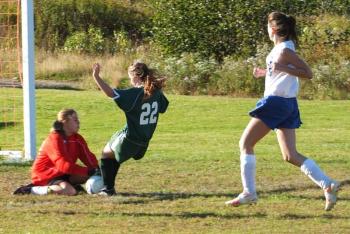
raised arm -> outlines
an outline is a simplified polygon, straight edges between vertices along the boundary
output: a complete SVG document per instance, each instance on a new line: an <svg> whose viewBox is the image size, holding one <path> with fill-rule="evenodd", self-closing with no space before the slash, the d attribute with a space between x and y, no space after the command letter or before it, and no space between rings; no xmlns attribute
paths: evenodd
<svg viewBox="0 0 350 234"><path fill-rule="evenodd" d="M114 93L113 90L107 83L103 81L99 75L101 66L97 63L96 62L93 66L93 75L92 73L95 82L98 86L107 96L112 98L114 97Z"/></svg>

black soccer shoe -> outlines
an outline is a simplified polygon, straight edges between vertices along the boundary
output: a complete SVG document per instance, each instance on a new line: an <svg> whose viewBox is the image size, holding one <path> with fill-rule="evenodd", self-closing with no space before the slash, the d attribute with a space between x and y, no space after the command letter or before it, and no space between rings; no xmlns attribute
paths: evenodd
<svg viewBox="0 0 350 234"><path fill-rule="evenodd" d="M73 186L75 189L77 193L86 193L85 189L79 184L75 184L77 185L73 185Z"/></svg>
<svg viewBox="0 0 350 234"><path fill-rule="evenodd" d="M35 185L31 184L27 184L29 185L25 185L21 186L14 191L13 194L14 195L22 195L31 194L31 188Z"/></svg>
<svg viewBox="0 0 350 234"><path fill-rule="evenodd" d="M98 194L98 195L103 196L116 196L117 194L115 189L114 188L112 189L103 188Z"/></svg>

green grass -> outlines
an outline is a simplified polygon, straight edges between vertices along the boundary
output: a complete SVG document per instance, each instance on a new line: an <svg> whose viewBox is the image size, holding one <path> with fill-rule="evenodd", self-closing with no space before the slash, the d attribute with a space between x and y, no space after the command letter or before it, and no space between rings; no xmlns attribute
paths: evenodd
<svg viewBox="0 0 350 234"><path fill-rule="evenodd" d="M119 195L111 198L89 196L84 194L73 197L47 196L12 196L11 193L18 185L30 182L30 165L0 164L0 233L176 233L347 233L350 229L350 119L349 101L299 101L304 125L297 132L297 144L300 152L311 157L331 176L343 182L342 190L339 195L339 201L334 210L330 212L323 211L324 201L322 191L296 168L282 160L274 133L272 132L257 145L257 187L260 199L256 206L233 208L223 206L225 201L234 197L241 191L238 142L241 133L249 120L247 113L255 104L256 99L240 99L224 97L180 96L169 95L170 105L167 113L161 116L157 129L145 158L139 161L131 160L122 165L117 182ZM91 149L99 158L99 153L113 132L124 125L124 117L113 102L97 91L73 91L37 90L37 144L38 148L47 134L58 110L64 107L72 107L77 110L81 121L81 134L85 136Z"/></svg>

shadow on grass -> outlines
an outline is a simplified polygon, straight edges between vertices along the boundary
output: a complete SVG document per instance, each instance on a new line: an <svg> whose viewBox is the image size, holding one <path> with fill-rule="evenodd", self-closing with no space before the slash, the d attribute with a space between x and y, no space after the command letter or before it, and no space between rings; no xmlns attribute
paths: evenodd
<svg viewBox="0 0 350 234"><path fill-rule="evenodd" d="M298 199L315 200L325 200L325 199L324 195L315 196L309 195L288 195L288 198L293 199ZM350 197L347 197L341 196L341 192L340 190L340 195L338 194L337 202L338 201L350 201Z"/></svg>
<svg viewBox="0 0 350 234"><path fill-rule="evenodd" d="M149 193L119 193L117 194L122 196L129 197L135 197L148 198L152 198L155 200L170 200L185 199L189 199L195 197L209 198L214 197L223 197L221 196L227 197L231 197L236 196L239 194L227 193L185 193L159 192L153 192Z"/></svg>
<svg viewBox="0 0 350 234"><path fill-rule="evenodd" d="M162 212L157 213L137 212L129 212L107 211L109 212L101 211L98 212L94 211L78 211L68 210L64 211L56 210L43 210L32 212L37 214L46 215L51 214L60 215L60 214L69 216L80 215L107 216L106 217L118 216L137 217L162 217L177 218L186 219L199 218L203 219L208 218L233 219L256 218L267 218L268 214L264 212L259 212L248 214L233 213L227 214L223 214L212 212L182 212L178 213ZM277 219L290 220L296 220L311 219L320 218L332 220L349 220L350 216L348 215L320 214L322 215L297 214L293 213L286 213L278 216Z"/></svg>
<svg viewBox="0 0 350 234"><path fill-rule="evenodd" d="M165 192L161 192L139 193L122 192L117 194L122 196L129 197L149 198L153 200L169 200L188 199L196 197L204 198L219 197L225 197L232 198L238 196L238 193L181 193ZM265 197L270 195L277 194L286 193L296 191L304 191L310 189L319 189L316 185L311 184L306 186L295 186L273 189L265 191L258 191L259 197ZM324 195L317 196L293 195L289 195L294 198L309 199L324 199ZM340 182L342 187L345 186L350 185L350 180L345 180ZM124 204L133 203L149 203L144 201L125 201ZM339 200L350 200L350 198L341 197Z"/></svg>
<svg viewBox="0 0 350 234"><path fill-rule="evenodd" d="M223 214L212 212L205 212L201 213L197 212L190 212L172 213L166 212L168 213L157 213L135 212L126 213L124 212L101 212L75 211L71 210L63 211L50 211L46 210L44 211L40 211L32 212L44 215L53 214L74 215L81 215L108 216L117 216L140 217L161 217L180 218L184 219L201 218L210 218L231 219L254 218L266 218L268 214L260 212L250 214L237 214L239 213L231 214Z"/></svg>
<svg viewBox="0 0 350 234"><path fill-rule="evenodd" d="M0 157L0 166L13 167L28 167L32 166L33 162L34 161L10 161L7 159L3 157Z"/></svg>
<svg viewBox="0 0 350 234"><path fill-rule="evenodd" d="M220 214L212 212L208 212L198 213L192 212L172 213L145 213L141 212L143 213L122 213L120 214L124 216L139 217L162 217L181 218L185 219L198 218L215 218L228 219L232 219L239 218L237 219L246 218L266 218L268 214L259 212L252 214Z"/></svg>
<svg viewBox="0 0 350 234"><path fill-rule="evenodd" d="M187 199L195 197L207 198L216 197L229 197L227 198L235 197L239 195L239 193L182 193L162 192L140 193L132 193L128 192L124 193L122 192L117 194L128 197L131 197L153 198L156 200L168 200ZM306 187L287 187L275 189L264 191L258 191L258 194L262 197L266 196L270 194L276 194L294 191L300 190L313 189L316 187L314 186L308 186Z"/></svg>
<svg viewBox="0 0 350 234"><path fill-rule="evenodd" d="M11 127L12 127L16 126L17 123L12 121L8 122L0 122L0 131L2 128Z"/></svg>
<svg viewBox="0 0 350 234"><path fill-rule="evenodd" d="M350 185L350 180L343 180L345 181L340 181L341 187L344 186Z"/></svg>
<svg viewBox="0 0 350 234"><path fill-rule="evenodd" d="M341 215L343 216L330 214L317 215L313 215L297 214L288 213L286 214L281 215L277 218L285 220L286 219L296 220L320 218L331 219L345 220L349 220L350 218L350 216L348 215Z"/></svg>

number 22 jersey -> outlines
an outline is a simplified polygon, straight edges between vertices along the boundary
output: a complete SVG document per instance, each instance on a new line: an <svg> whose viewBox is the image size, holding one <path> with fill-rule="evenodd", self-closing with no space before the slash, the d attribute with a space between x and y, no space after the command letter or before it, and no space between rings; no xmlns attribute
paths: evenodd
<svg viewBox="0 0 350 234"><path fill-rule="evenodd" d="M159 116L159 113L165 113L167 109L169 102L161 90L155 90L153 95L144 100L144 87L134 87L127 89L114 89L114 96L113 98L117 105L124 111L126 118L127 123L126 124L122 131L125 132L127 138L132 141L136 143L143 144L147 145L151 138L156 128Z"/></svg>

